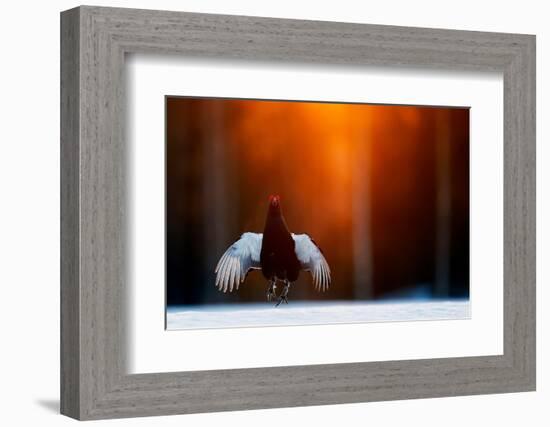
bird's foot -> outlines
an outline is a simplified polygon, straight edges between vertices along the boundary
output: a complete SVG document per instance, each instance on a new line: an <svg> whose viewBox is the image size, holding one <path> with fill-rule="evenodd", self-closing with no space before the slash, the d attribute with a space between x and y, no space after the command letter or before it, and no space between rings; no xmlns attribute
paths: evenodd
<svg viewBox="0 0 550 427"><path fill-rule="evenodd" d="M281 295L278 299L278 301L275 306L276 307L278 307L282 302L286 302L284 303L288 304L288 299L286 295Z"/></svg>
<svg viewBox="0 0 550 427"><path fill-rule="evenodd" d="M271 285L266 294L267 300L269 303L277 298L276 292L275 291L276 287L275 285Z"/></svg>
<svg viewBox="0 0 550 427"><path fill-rule="evenodd" d="M285 285L282 291L280 297L279 295L278 301L275 306L276 307L278 307L282 302L286 302L284 303L288 304L288 299L287 297L289 290L290 283L289 282L285 282Z"/></svg>

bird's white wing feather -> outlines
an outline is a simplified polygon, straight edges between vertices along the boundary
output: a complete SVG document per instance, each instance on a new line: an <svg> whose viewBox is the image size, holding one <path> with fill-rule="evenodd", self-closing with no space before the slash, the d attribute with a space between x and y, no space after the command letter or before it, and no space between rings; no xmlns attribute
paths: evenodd
<svg viewBox="0 0 550 427"><path fill-rule="evenodd" d="M219 290L223 290L223 292L231 291L238 288L240 283L244 281L247 274L250 269L261 269L260 256L263 234L247 232L242 235L241 238L231 245L222 256L219 261L215 270L216 275L216 279L215 283Z"/></svg>
<svg viewBox="0 0 550 427"><path fill-rule="evenodd" d="M306 234L291 234L295 242L295 252L297 257L301 264L302 269L309 271L312 275L315 288L319 291L326 291L330 285L331 279L331 275L330 268L320 249L310 237Z"/></svg>

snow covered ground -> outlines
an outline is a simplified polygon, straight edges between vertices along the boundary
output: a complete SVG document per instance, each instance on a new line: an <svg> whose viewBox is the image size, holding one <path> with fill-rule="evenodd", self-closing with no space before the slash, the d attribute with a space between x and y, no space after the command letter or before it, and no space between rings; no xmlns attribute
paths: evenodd
<svg viewBox="0 0 550 427"><path fill-rule="evenodd" d="M470 317L470 304L468 300L440 300L438 301L341 302L291 302L287 305L282 305L276 308L271 304L267 303L255 304L241 304L209 305L193 307L169 307L167 311L167 330L190 329L221 328L274 326L308 325L323 324L431 320L464 319Z"/></svg>

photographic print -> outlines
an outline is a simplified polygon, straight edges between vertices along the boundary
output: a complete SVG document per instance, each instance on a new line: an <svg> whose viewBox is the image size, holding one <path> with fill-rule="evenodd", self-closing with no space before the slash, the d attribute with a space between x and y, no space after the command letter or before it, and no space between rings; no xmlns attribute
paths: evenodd
<svg viewBox="0 0 550 427"><path fill-rule="evenodd" d="M387 321L458 319L470 317L469 260L469 107L389 105L300 101L209 98L166 96L166 326L168 330L187 329L306 325Z"/></svg>

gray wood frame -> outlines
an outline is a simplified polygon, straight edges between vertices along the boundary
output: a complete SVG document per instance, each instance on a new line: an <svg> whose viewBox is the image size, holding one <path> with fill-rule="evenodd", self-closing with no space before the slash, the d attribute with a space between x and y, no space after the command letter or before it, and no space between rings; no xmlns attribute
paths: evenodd
<svg viewBox="0 0 550 427"><path fill-rule="evenodd" d="M79 419L94 419L330 404L459 395L527 391L535 389L535 36L507 34L218 15L92 7L85 6L61 13L61 413ZM199 57L236 58L331 64L409 66L456 70L490 70L504 73L504 354L496 356L399 361L127 375L125 368L126 328L125 320L126 252L125 204L124 56L131 52L168 53Z"/></svg>

